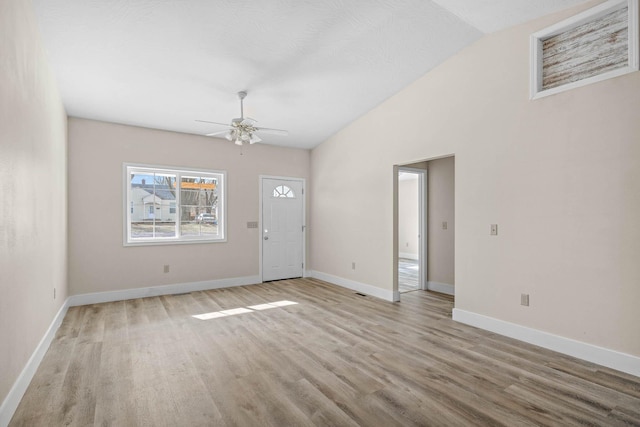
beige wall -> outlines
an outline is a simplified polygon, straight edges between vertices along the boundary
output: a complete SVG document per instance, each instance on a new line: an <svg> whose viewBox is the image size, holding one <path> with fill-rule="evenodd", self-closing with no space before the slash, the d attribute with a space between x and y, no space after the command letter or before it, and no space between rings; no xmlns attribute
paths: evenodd
<svg viewBox="0 0 640 427"><path fill-rule="evenodd" d="M484 37L314 149L312 153L312 263L314 270L391 290L393 281L393 165L455 154L455 255L456 307L461 309L630 354L640 356L640 340L638 336L640 289L640 222L640 76L638 72L533 101L529 100L529 34L585 9L580 7ZM520 293L530 293L531 307L520 306ZM489 224L498 223L500 236L489 236ZM357 270L350 270L351 260L359 261ZM398 141L398 128L404 132Z"/></svg>
<svg viewBox="0 0 640 427"><path fill-rule="evenodd" d="M258 144L244 147L242 156L239 147L225 140L80 119L69 118L69 275L71 294L79 294L259 275L259 230L246 228L247 221L259 221L259 174L308 178L310 151L275 147ZM123 162L227 170L227 189L228 241L224 243L123 247ZM164 264L170 264L170 273L163 273Z"/></svg>
<svg viewBox="0 0 640 427"><path fill-rule="evenodd" d="M428 281L442 284L455 285L454 240L455 232L454 209L454 181L455 177L454 162L454 156L441 159L434 160L427 162L428 186L427 196L428 216L427 251L428 265L427 269ZM447 230L443 229L442 224L447 221Z"/></svg>
<svg viewBox="0 0 640 427"><path fill-rule="evenodd" d="M0 5L0 273L0 403L5 400L9 391L67 297L66 201L66 116L52 75L47 65L30 1L3 0ZM54 287L57 293L54 300Z"/></svg>
<svg viewBox="0 0 640 427"><path fill-rule="evenodd" d="M398 183L398 236L399 256L411 259L418 259L419 255L419 192L419 181L417 175L411 175L411 179L400 179Z"/></svg>

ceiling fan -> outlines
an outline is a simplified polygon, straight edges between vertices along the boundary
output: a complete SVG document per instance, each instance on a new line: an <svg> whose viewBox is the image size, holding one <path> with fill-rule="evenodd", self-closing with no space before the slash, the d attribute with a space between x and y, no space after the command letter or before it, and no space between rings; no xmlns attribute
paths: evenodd
<svg viewBox="0 0 640 427"><path fill-rule="evenodd" d="M226 139L233 142L237 145L242 145L247 142L253 144L263 140L256 134L259 132L265 134L271 134L285 136L289 135L287 130L267 128L255 126L257 122L255 119L244 117L243 106L243 100L247 95L247 91L239 91L238 95L240 102L240 118L233 118L231 124L202 120L195 120L199 122L208 123L225 126L226 130L206 134L206 136L212 136L224 134Z"/></svg>

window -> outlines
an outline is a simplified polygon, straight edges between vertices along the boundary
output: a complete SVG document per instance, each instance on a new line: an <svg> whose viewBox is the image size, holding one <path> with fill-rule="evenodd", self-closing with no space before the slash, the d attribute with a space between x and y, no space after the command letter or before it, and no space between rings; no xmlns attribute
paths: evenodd
<svg viewBox="0 0 640 427"><path fill-rule="evenodd" d="M275 187L273 191L272 197L277 198L295 198L295 195L292 189L291 190L288 186L282 185L278 185L280 186Z"/></svg>
<svg viewBox="0 0 640 427"><path fill-rule="evenodd" d="M608 79L638 70L638 0L610 0L573 17L531 35L531 98L533 99Z"/></svg>
<svg viewBox="0 0 640 427"><path fill-rule="evenodd" d="M186 243L216 242L225 241L226 227L224 204L225 200L225 183L226 173L222 171L177 169L144 165L124 164L124 170L126 218L125 217L124 245Z"/></svg>

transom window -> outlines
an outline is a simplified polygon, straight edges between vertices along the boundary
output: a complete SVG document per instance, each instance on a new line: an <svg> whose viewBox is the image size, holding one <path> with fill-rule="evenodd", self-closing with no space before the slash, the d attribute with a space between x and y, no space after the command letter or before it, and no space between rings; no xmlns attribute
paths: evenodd
<svg viewBox="0 0 640 427"><path fill-rule="evenodd" d="M276 198L295 198L295 195L292 189L285 185L280 185L276 187L275 187L273 191L273 197Z"/></svg>
<svg viewBox="0 0 640 427"><path fill-rule="evenodd" d="M143 165L124 164L124 178L126 190L124 245L216 242L225 241L226 222L224 213L226 172L221 171L176 169Z"/></svg>
<svg viewBox="0 0 640 427"><path fill-rule="evenodd" d="M636 71L640 68L638 49L638 0L610 0L533 34L531 38L531 100Z"/></svg>

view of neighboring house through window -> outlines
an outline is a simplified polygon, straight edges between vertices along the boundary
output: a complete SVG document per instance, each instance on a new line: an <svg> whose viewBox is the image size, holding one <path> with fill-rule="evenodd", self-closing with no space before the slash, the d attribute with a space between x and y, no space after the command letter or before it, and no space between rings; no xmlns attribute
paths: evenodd
<svg viewBox="0 0 640 427"><path fill-rule="evenodd" d="M224 172L204 170L183 170L141 165L125 164L125 178L127 187L125 244L136 244L215 241L224 241L225 237L224 210Z"/></svg>

